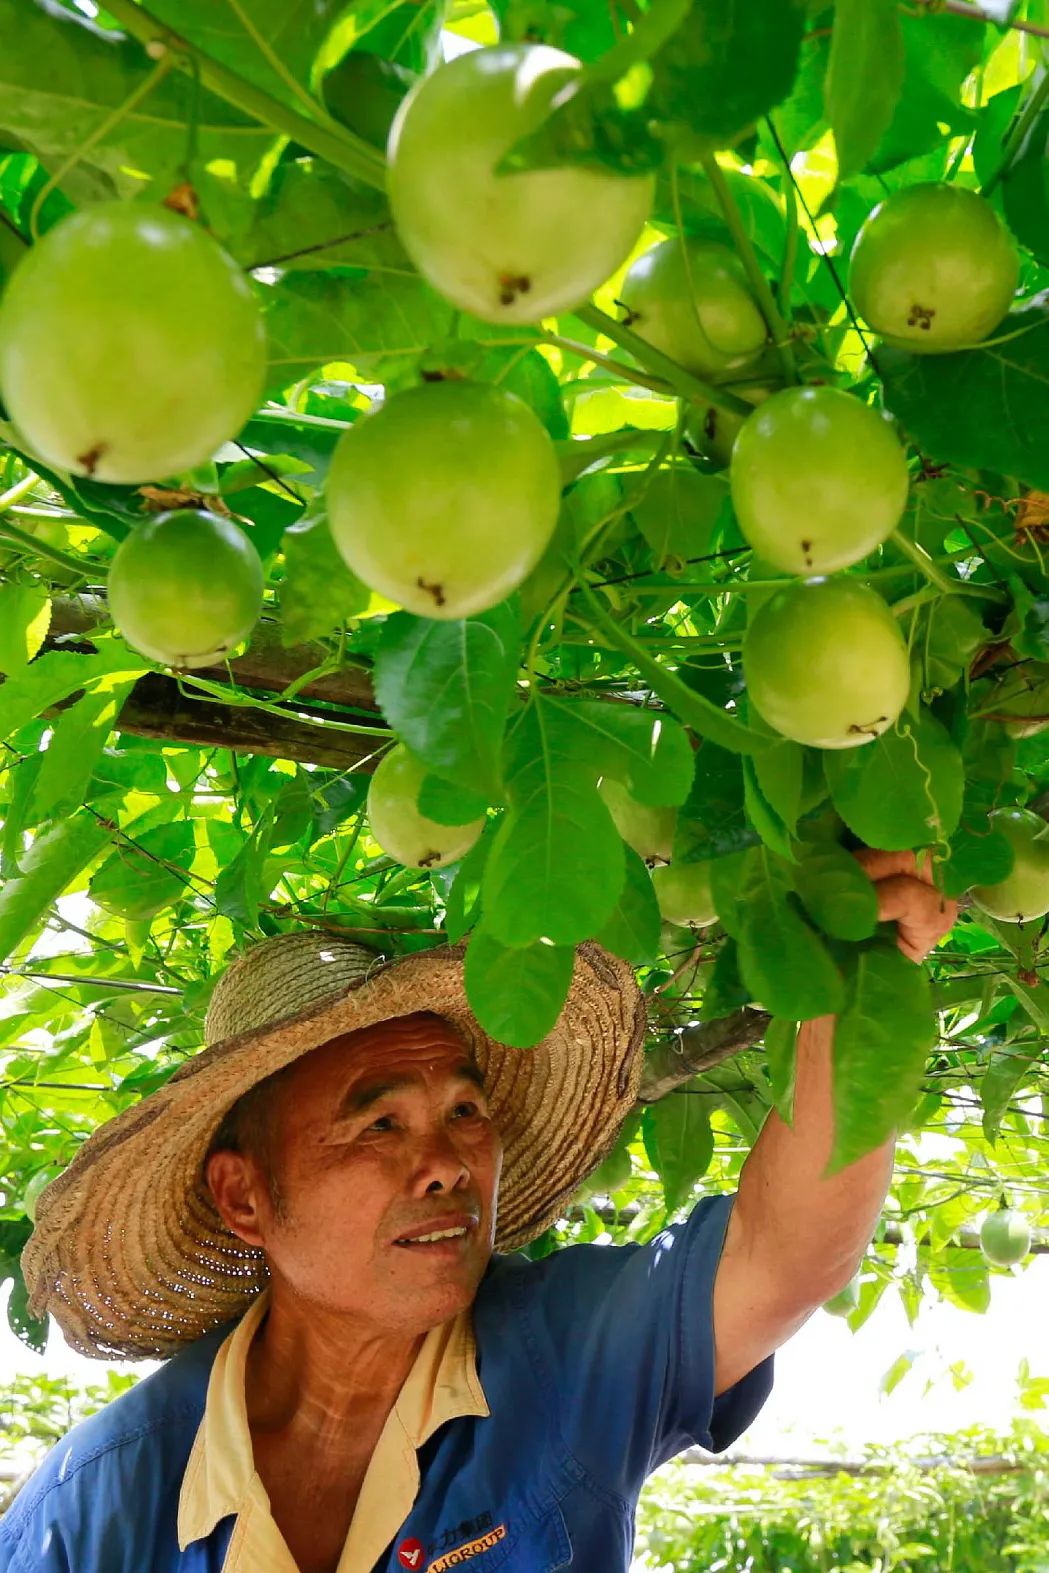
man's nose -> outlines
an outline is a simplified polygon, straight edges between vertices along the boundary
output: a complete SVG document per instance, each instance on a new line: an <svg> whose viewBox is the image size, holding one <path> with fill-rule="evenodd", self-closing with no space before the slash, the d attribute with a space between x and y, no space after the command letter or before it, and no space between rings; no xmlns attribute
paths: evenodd
<svg viewBox="0 0 1049 1573"><path fill-rule="evenodd" d="M451 1190L469 1180L470 1171L451 1132L444 1126L430 1130L420 1138L416 1158L416 1176L419 1187L422 1191L439 1190Z"/></svg>

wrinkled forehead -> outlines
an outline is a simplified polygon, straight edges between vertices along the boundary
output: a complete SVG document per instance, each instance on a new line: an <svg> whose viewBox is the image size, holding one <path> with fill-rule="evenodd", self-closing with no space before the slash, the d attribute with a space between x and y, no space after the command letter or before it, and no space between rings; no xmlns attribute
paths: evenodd
<svg viewBox="0 0 1049 1573"><path fill-rule="evenodd" d="M303 1057L295 1068L296 1093L314 1089L320 1094L345 1093L348 1089L377 1078L385 1079L396 1073L407 1078L424 1080L466 1078L481 1086L479 1070L463 1037L451 1022L430 1012L420 1012L407 1016L390 1019L335 1038Z"/></svg>

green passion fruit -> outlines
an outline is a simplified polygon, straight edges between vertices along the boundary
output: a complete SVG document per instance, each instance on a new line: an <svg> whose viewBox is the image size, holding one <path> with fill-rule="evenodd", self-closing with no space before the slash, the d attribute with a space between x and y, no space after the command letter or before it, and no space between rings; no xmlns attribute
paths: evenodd
<svg viewBox="0 0 1049 1573"><path fill-rule="evenodd" d="M992 886L974 886L971 895L976 905L989 915L1005 922L1023 922L1042 917L1049 911L1049 825L1038 815L1025 809L1007 808L994 811L990 816L990 825L1002 833L1010 843L1014 856L1013 869L1005 879Z"/></svg>
<svg viewBox="0 0 1049 1573"><path fill-rule="evenodd" d="M872 211L858 233L850 259L850 290L857 310L873 330L889 342L918 353L952 352L980 342L998 325L1012 302L1019 275L1019 256L1015 244L988 201L973 190L929 182L892 193Z"/></svg>
<svg viewBox="0 0 1049 1573"><path fill-rule="evenodd" d="M327 498L333 539L347 564L368 586L417 615L454 620L487 609L510 594L539 562L557 524L561 483L560 468L551 439L531 409L516 396L487 384L452 381L429 384L397 393L375 413L356 422L341 438L328 475Z"/></svg>
<svg viewBox="0 0 1049 1573"><path fill-rule="evenodd" d="M261 313L249 280L205 230L179 214L144 202L106 202L78 211L58 223L26 255L13 274L0 307L0 388L12 421L31 449L56 469L120 484L135 484L176 475L206 461L241 429L261 398L266 361L266 342Z"/></svg>
<svg viewBox="0 0 1049 1573"><path fill-rule="evenodd" d="M231 521L208 512L184 509L161 514L136 527L118 546L111 563L108 580L108 606L118 630L132 647L154 660L178 669L208 666L222 659L250 633L262 609L264 576L258 553L242 529Z"/></svg>
<svg viewBox="0 0 1049 1573"><path fill-rule="evenodd" d="M655 184L651 175L623 175L570 165L500 174L497 169L516 144L543 125L555 97L583 68L575 57L544 45L511 44L473 50L441 65L411 91L394 120L388 148L390 201L399 236L420 273L451 302L487 321L526 323L579 306L626 259L650 213Z"/></svg>
<svg viewBox="0 0 1049 1573"><path fill-rule="evenodd" d="M1018 1211L1005 1207L989 1215L982 1224L980 1234L981 1249L986 1260L995 1266L1008 1267L1016 1265L1024 1259L1030 1250L1032 1239L1030 1227L1025 1217Z"/></svg>
<svg viewBox="0 0 1049 1573"><path fill-rule="evenodd" d="M674 807L652 806L639 802L622 783L612 778L603 778L599 784L599 790L623 840L647 862L670 861L678 810Z"/></svg>
<svg viewBox="0 0 1049 1573"><path fill-rule="evenodd" d="M888 606L874 591L852 579L803 581L777 591L759 608L745 635L742 664L749 697L765 721L783 735L801 743L826 749L851 748L871 741L895 722L908 697L910 670L906 644Z"/></svg>
<svg viewBox="0 0 1049 1573"><path fill-rule="evenodd" d="M629 311L628 324L637 335L696 375L714 377L749 364L762 352L767 340L767 326L748 288L742 266L732 252L722 245L685 236L664 240L640 256L628 270L620 290L620 301Z"/></svg>
<svg viewBox="0 0 1049 1573"><path fill-rule="evenodd" d="M665 867L656 868L651 875L661 915L665 921L684 927L706 927L717 921L718 916L712 893L710 862L685 863L677 861Z"/></svg>
<svg viewBox="0 0 1049 1573"><path fill-rule="evenodd" d="M421 814L417 807L420 788L427 773L424 766L402 745L398 744L380 761L370 784L367 802L367 817L374 838L387 854L406 867L424 869L438 868L456 861L474 845L484 828L485 816L466 825L450 826L441 824Z"/></svg>
<svg viewBox="0 0 1049 1573"><path fill-rule="evenodd" d="M906 503L909 482L906 455L886 419L852 395L827 387L794 387L772 394L741 427L732 452L730 478L733 503L742 533L759 556L785 572L809 576L830 573L858 562L882 543L898 524Z"/></svg>
<svg viewBox="0 0 1049 1573"><path fill-rule="evenodd" d="M857 1275L840 1291L823 1304L823 1309L833 1316L845 1318L858 1308L860 1301L860 1279Z"/></svg>

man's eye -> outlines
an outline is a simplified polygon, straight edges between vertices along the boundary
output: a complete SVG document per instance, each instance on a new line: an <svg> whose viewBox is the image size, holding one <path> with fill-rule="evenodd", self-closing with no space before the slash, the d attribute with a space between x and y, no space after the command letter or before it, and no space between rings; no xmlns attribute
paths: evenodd
<svg viewBox="0 0 1049 1573"><path fill-rule="evenodd" d="M466 1115L477 1115L481 1112L477 1104L472 1102L464 1102L456 1106L453 1112L456 1114L465 1111Z"/></svg>
<svg viewBox="0 0 1049 1573"><path fill-rule="evenodd" d="M392 1116L382 1116L375 1120L367 1129L374 1130L380 1127L390 1127L392 1122Z"/></svg>

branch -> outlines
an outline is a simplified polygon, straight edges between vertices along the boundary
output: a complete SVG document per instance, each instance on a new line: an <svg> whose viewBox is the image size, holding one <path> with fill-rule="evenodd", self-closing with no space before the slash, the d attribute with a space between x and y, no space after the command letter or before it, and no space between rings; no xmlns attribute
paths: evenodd
<svg viewBox="0 0 1049 1573"><path fill-rule="evenodd" d="M960 1468L977 1475L1001 1475L1030 1473L1035 1466L1018 1463L999 1456L991 1456L959 1461L948 1454L890 1464L876 1461L758 1457L735 1455L715 1456L696 1448L687 1450L681 1456L685 1463L717 1468L749 1468L770 1470L773 1478L785 1479L821 1477L833 1477L839 1474L857 1476L882 1475L896 1471L901 1467L928 1473L948 1468Z"/></svg>
<svg viewBox="0 0 1049 1573"><path fill-rule="evenodd" d="M1011 30L1043 38L1049 38L1049 28L1021 19L1002 20L988 14L975 5L968 4L968 0L911 0L911 3L923 7L930 12L946 11L951 14L999 28L1006 31Z"/></svg>
<svg viewBox="0 0 1049 1573"><path fill-rule="evenodd" d="M711 1068L760 1041L771 1018L768 1014L747 1007L727 1017L684 1029L671 1040L658 1046L647 1055L638 1101L642 1105L656 1102L701 1072Z"/></svg>

